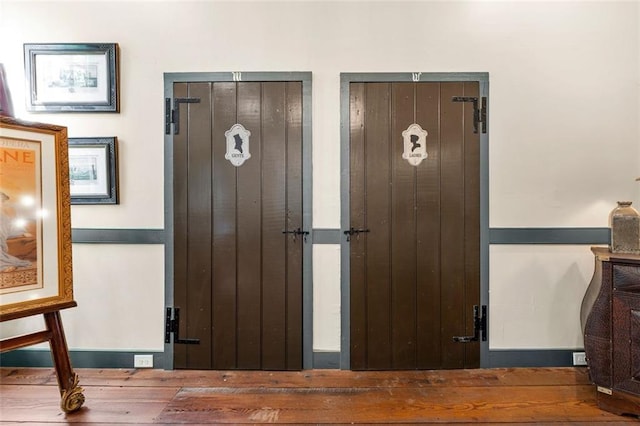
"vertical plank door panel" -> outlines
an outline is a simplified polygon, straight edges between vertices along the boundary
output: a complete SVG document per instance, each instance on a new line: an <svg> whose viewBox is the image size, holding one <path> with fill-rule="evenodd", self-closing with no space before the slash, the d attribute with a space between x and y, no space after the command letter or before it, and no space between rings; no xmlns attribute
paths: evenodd
<svg viewBox="0 0 640 426"><path fill-rule="evenodd" d="M260 231L261 223L261 165L262 161L261 144L261 85L258 81L237 83L237 122L243 125L251 133L249 137L250 158L237 168L237 254L238 258L237 279L237 341L238 347L236 369L261 369L261 328L262 324L261 311L261 255L262 235Z"/></svg>
<svg viewBox="0 0 640 426"><path fill-rule="evenodd" d="M480 206L480 130L474 134L473 123L474 112L472 103L464 103L464 139L463 143L464 149L464 231L465 238L464 247L464 306L465 328L467 335L474 335L473 306L480 305ZM480 355L479 342L472 342L465 345L465 351L464 368L480 368ZM464 82L464 96L479 97L479 84L475 82Z"/></svg>
<svg viewBox="0 0 640 426"><path fill-rule="evenodd" d="M211 288L210 284L212 275L211 261L212 215L211 205L212 185L211 181L212 167L210 160L211 156L211 113L210 109L211 83L190 83L188 97L200 98L200 103L183 104L181 108L187 109L188 127L181 127L188 132L188 196L187 203L189 224L199 223L198 233L190 229L187 243L188 261L187 279L190 284L187 302L188 306L187 316L182 319L187 321L187 330L183 336L200 340L200 345L188 345L188 364L190 368L211 368L211 297Z"/></svg>
<svg viewBox="0 0 640 426"><path fill-rule="evenodd" d="M467 335L463 320L464 310L464 216L464 155L461 142L464 136L463 119L464 103L452 102L453 97L463 93L463 83L441 83L441 204L442 219L441 224L441 271L442 281L441 294L442 334L441 341L443 352L443 368L464 368L464 344L452 342L453 336Z"/></svg>
<svg viewBox="0 0 640 426"><path fill-rule="evenodd" d="M188 259L187 242L188 228L188 210L187 206L188 194L188 132L184 131L173 137L173 170L174 178L173 189L174 203L173 207L174 213L174 221L173 225L174 231L173 239L174 249L174 306L180 308L185 314L188 308L187 301L189 285L187 281ZM186 345L174 344L174 367L178 369L188 367ZM174 97L188 97L188 83L174 83L173 88ZM181 114L179 126L183 129L187 129L187 114ZM186 320L180 324L179 335L186 336Z"/></svg>
<svg viewBox="0 0 640 426"><path fill-rule="evenodd" d="M390 181L391 177L390 158L390 83L369 83L366 87L366 111L365 132L367 136L366 176L367 188L366 196L367 224L371 233L353 236L352 240L365 239L367 246L367 268L368 362L367 369L388 369L391 364L391 352L390 325L391 321L390 302L391 293L390 280L390 210L391 200Z"/></svg>
<svg viewBox="0 0 640 426"><path fill-rule="evenodd" d="M440 288L441 284L440 271L440 224L441 220L440 207L440 187L441 183L440 172L440 84L436 82L417 83L416 115L417 120L428 133L426 139L428 156L417 169L416 195L417 201L417 221L416 230L418 260L417 289L416 303L418 307L416 324L418 337L417 350L417 369L436 369L441 367L441 348L440 333L441 325Z"/></svg>
<svg viewBox="0 0 640 426"><path fill-rule="evenodd" d="M302 368L303 236L282 233L303 227L302 82L223 82L174 83L174 97L199 97L200 103L181 104L180 133L174 137L174 156L175 306L181 308L182 322L179 336L200 339L200 345L174 344L174 365L178 368L205 369L234 369L297 370ZM237 167L226 159L226 132L237 122L250 131L249 146L251 157Z"/></svg>
<svg viewBox="0 0 640 426"><path fill-rule="evenodd" d="M410 164L402 157L404 150L404 139L402 133L415 121L414 110L414 83L392 83L392 110L391 153L392 176L391 225L391 262L392 266L391 297L391 323L392 369L412 369L416 367L416 268L417 264L416 241L415 176L417 167Z"/></svg>
<svg viewBox="0 0 640 426"><path fill-rule="evenodd" d="M263 124L262 135L263 169L262 232L263 286L262 315L263 313L262 348L262 368L270 370L285 370L284 355L286 348L286 288L285 243L288 234L282 233L286 226L285 218L286 202L286 168L285 83L281 82L262 82L263 98L262 102Z"/></svg>
<svg viewBox="0 0 640 426"><path fill-rule="evenodd" d="M214 211L213 226L213 262L214 266L213 283L209 281L208 285L213 286L213 313L212 317L214 346L213 369L231 369L236 367L236 309L237 287L236 278L237 258L236 235L237 224L236 219L236 167L225 159L226 147L225 132L231 128L236 122L236 84L231 82L215 82L213 86L213 143L214 149L213 158L207 157L207 161L213 161L213 207Z"/></svg>
<svg viewBox="0 0 640 426"><path fill-rule="evenodd" d="M287 153L286 162L287 178L286 187L287 191L286 198L287 206L286 213L286 225L288 230L303 228L302 205L302 84L298 82L287 82L286 87L286 123ZM303 287L302 260L303 236L298 236L294 239L287 238L286 264L287 270L286 287L286 338L285 369L290 370L298 370L302 368L302 291Z"/></svg>
<svg viewBox="0 0 640 426"><path fill-rule="evenodd" d="M366 210L365 177L366 172L365 121L365 83L350 83L350 92L349 130L350 138L349 156L350 166L350 226L360 230L369 227L367 218L365 214ZM367 292L366 248L366 238L350 238L350 363L353 370L367 369Z"/></svg>
<svg viewBox="0 0 640 426"><path fill-rule="evenodd" d="M370 228L370 233L352 237L350 248L351 364L352 369L410 369L471 368L479 366L479 343L456 343L453 336L473 336L473 305L479 305L480 285L479 262L479 210L480 190L479 135L473 132L473 103L452 102L454 96L479 96L478 82L436 82L410 83L350 83L350 211L352 228ZM427 131L426 144L428 157L415 167L402 158L403 148L402 132L415 122Z"/></svg>

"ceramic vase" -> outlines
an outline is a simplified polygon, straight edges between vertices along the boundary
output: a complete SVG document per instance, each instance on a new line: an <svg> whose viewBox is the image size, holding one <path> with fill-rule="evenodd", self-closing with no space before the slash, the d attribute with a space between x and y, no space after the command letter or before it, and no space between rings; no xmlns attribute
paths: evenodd
<svg viewBox="0 0 640 426"><path fill-rule="evenodd" d="M616 253L621 253L640 254L640 215L636 209L631 206L632 201L617 201L618 206L611 211L609 218L609 225L611 229L611 252Z"/></svg>

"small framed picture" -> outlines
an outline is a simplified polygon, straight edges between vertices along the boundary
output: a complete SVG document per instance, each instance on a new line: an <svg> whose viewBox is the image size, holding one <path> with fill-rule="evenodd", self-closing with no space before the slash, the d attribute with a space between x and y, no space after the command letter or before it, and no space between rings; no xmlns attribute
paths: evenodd
<svg viewBox="0 0 640 426"><path fill-rule="evenodd" d="M31 112L119 112L118 91L118 45L114 43L68 44L49 44L24 44L25 66L27 86L26 107Z"/></svg>
<svg viewBox="0 0 640 426"><path fill-rule="evenodd" d="M113 137L105 137L103 138L69 138L69 176L71 200L71 204L118 204L117 151L117 139Z"/></svg>

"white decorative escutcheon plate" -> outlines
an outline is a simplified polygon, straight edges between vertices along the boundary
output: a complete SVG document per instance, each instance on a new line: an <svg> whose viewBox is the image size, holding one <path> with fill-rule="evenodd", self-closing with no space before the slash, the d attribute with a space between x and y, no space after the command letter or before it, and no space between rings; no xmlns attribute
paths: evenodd
<svg viewBox="0 0 640 426"><path fill-rule="evenodd" d="M414 123L409 126L402 134L404 141L404 148L402 158L408 161L411 165L415 166L419 165L422 161L428 157L426 149L426 137L428 133L425 129L424 131L419 124Z"/></svg>
<svg viewBox="0 0 640 426"><path fill-rule="evenodd" d="M225 159L229 160L234 166L238 167L242 165L245 161L251 157L250 151L249 138L251 132L244 128L244 126L240 124L234 124L229 130L225 132L226 140L226 150Z"/></svg>

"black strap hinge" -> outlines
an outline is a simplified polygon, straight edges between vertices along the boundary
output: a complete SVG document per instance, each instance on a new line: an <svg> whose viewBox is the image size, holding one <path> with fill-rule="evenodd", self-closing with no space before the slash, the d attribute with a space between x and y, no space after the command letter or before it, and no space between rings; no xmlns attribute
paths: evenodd
<svg viewBox="0 0 640 426"><path fill-rule="evenodd" d="M176 308L166 307L165 330L165 343L171 343L171 335L173 332L173 343L184 344L200 344L200 339L181 339L179 336L180 308Z"/></svg>
<svg viewBox="0 0 640 426"><path fill-rule="evenodd" d="M482 123L482 133L486 135L487 115L486 111L487 109L487 98L483 97L480 99L481 107L478 107L478 103L479 99L476 97L472 97L456 96L452 98L452 102L472 102L474 110L474 133L478 133L478 125Z"/></svg>
<svg viewBox="0 0 640 426"><path fill-rule="evenodd" d="M180 123L179 115L180 107L179 109L181 103L199 103L201 98L195 98L191 97L181 98L173 98L173 109L171 103L171 98L165 98L165 134L171 134L171 124L174 124L174 135L179 135L179 121Z"/></svg>
<svg viewBox="0 0 640 426"><path fill-rule="evenodd" d="M474 315L474 332L473 336L454 336L453 339L454 342L463 343L475 342L480 340L487 341L487 306L483 304L480 308L478 305L474 305L473 309Z"/></svg>

